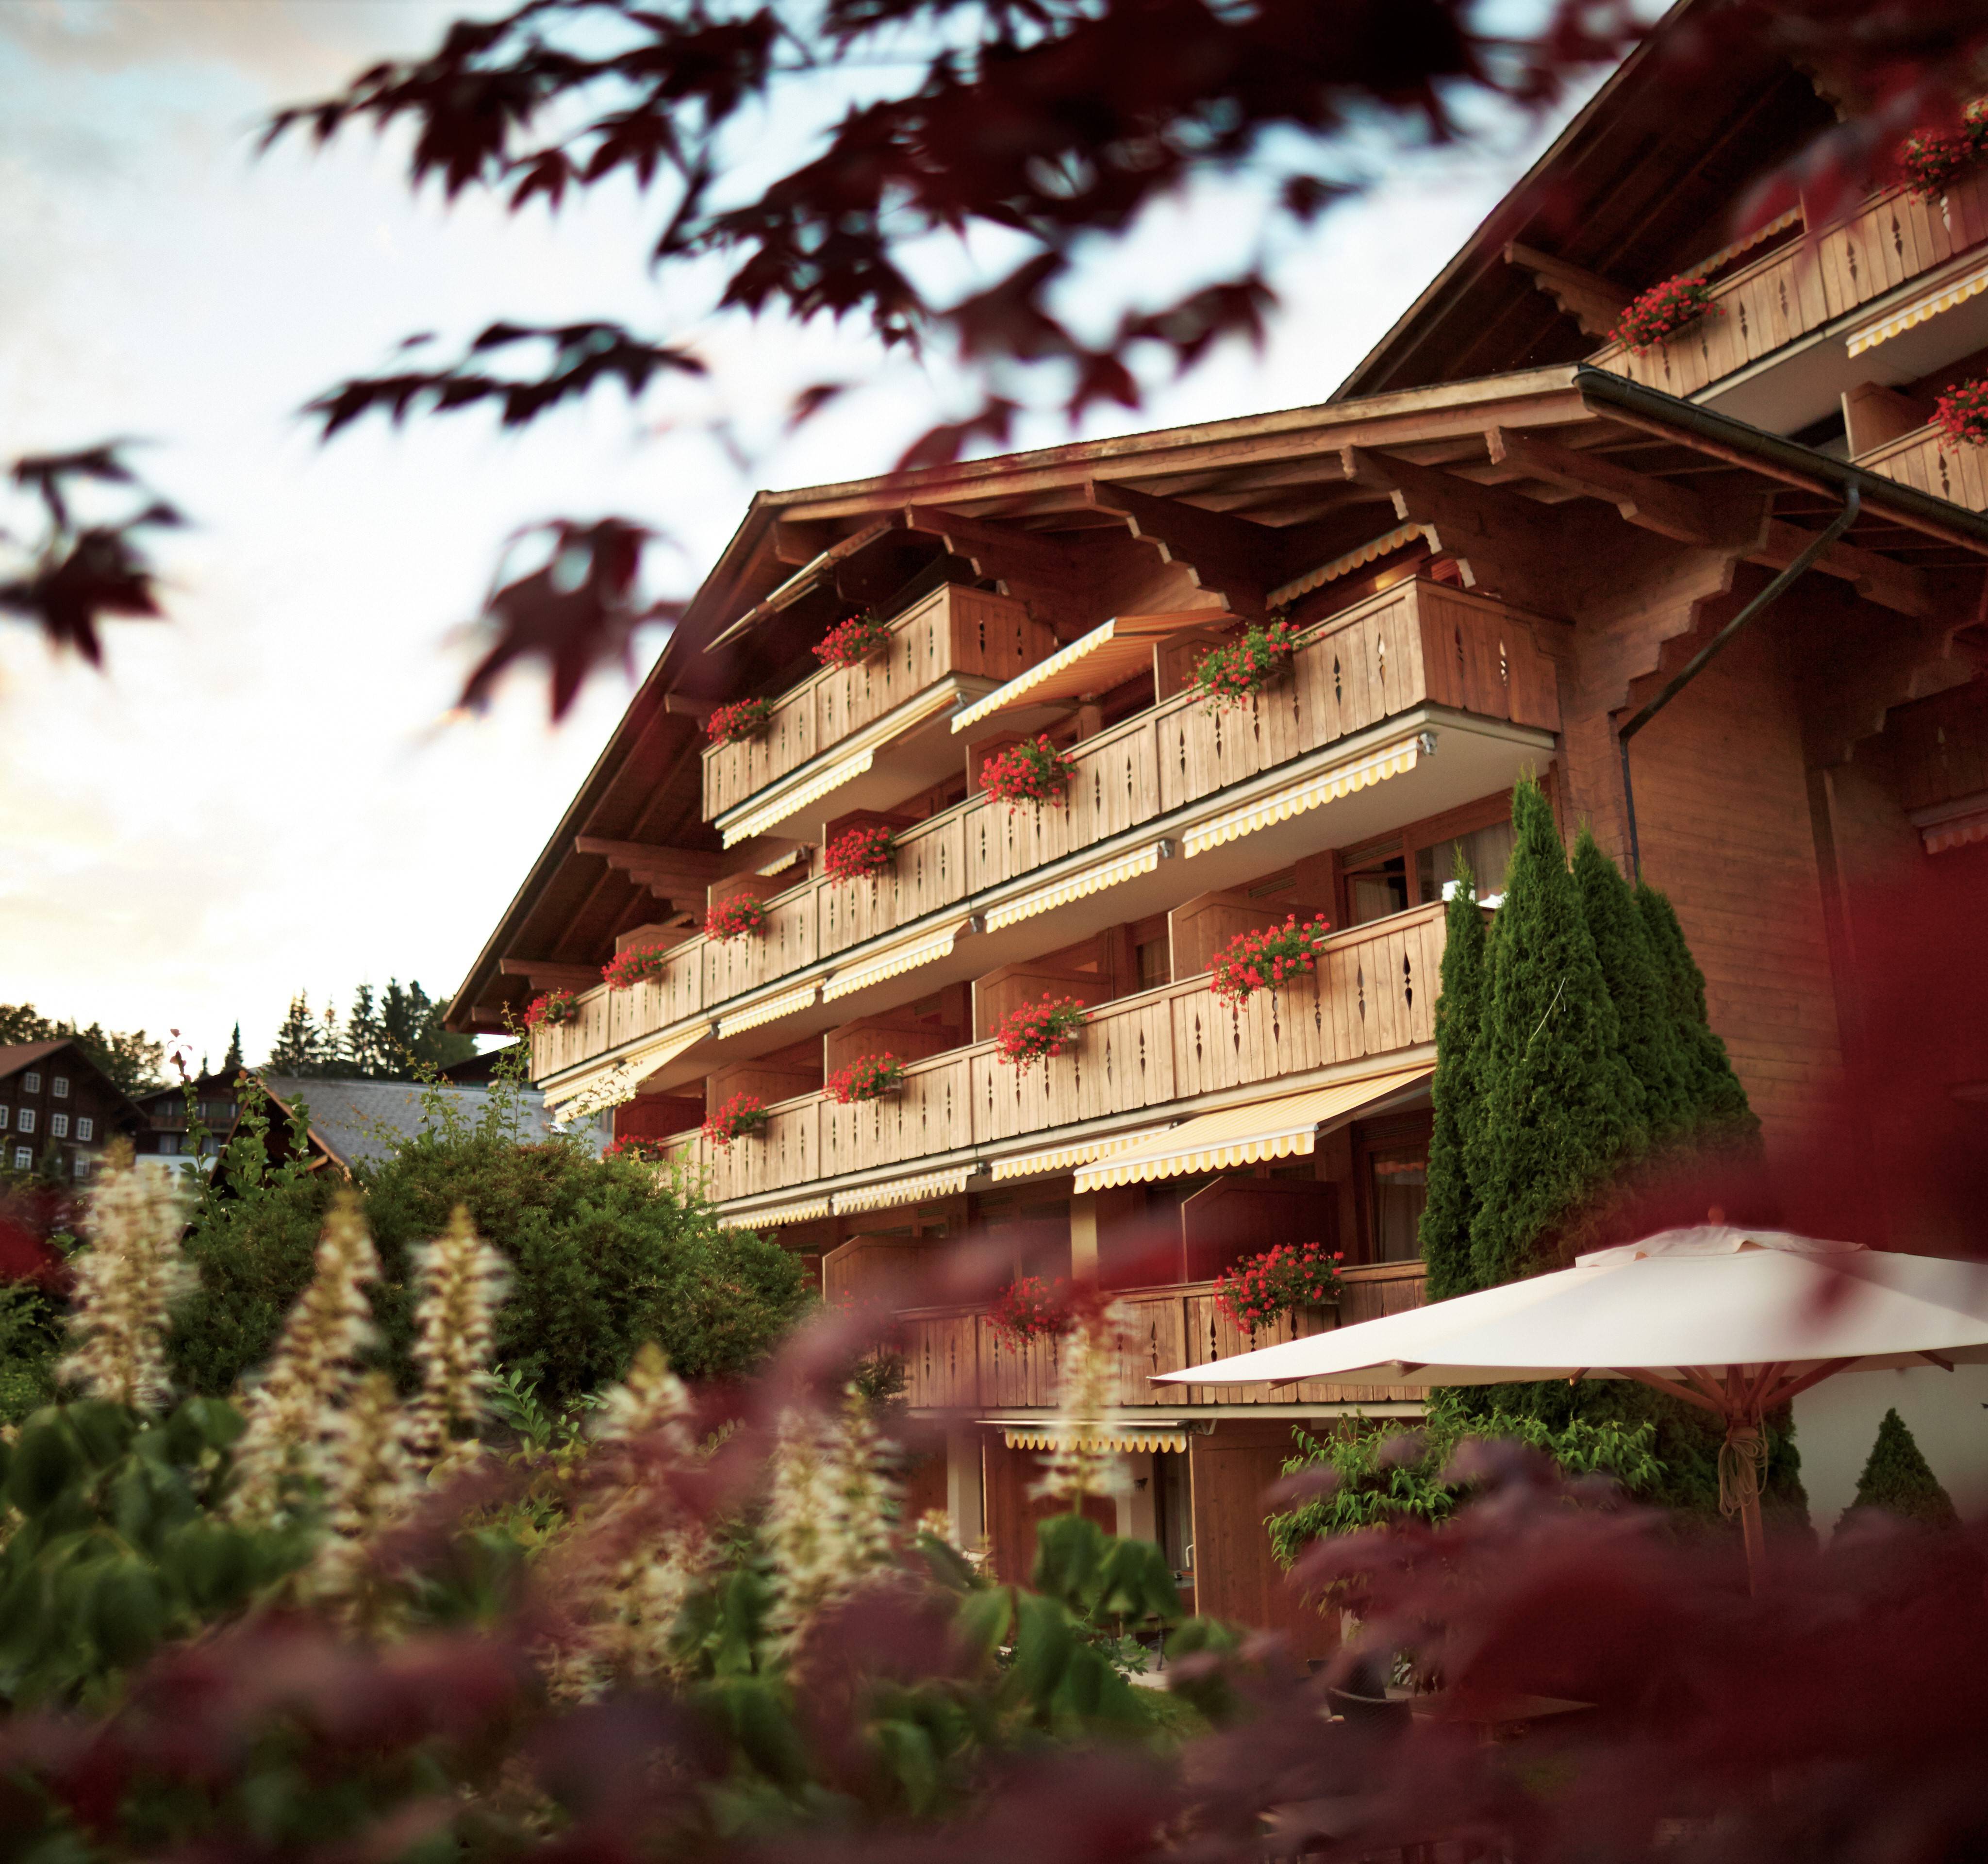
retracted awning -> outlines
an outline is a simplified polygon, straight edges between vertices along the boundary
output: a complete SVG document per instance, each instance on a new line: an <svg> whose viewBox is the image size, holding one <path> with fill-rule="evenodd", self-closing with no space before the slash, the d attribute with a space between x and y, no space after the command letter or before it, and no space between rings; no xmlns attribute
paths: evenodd
<svg viewBox="0 0 1988 1864"><path fill-rule="evenodd" d="M1911 811L1909 818L1919 831L1925 853L1931 855L1988 839L1988 793L1976 793L1949 802Z"/></svg>
<svg viewBox="0 0 1988 1864"><path fill-rule="evenodd" d="M1205 610L1114 617L962 710L952 721L952 732L958 733L991 715L1026 704L1032 705L1107 691L1151 665L1151 651L1155 642L1190 629L1222 626L1239 618L1225 610Z"/></svg>
<svg viewBox="0 0 1988 1864"><path fill-rule="evenodd" d="M773 800L759 807L723 831L723 844L727 849L752 838L777 824L788 819L816 800L869 772L874 762L874 749L864 749L830 765L811 777L777 795Z"/></svg>
<svg viewBox="0 0 1988 1864"><path fill-rule="evenodd" d="M833 1194L834 1214L840 1216L874 1209L888 1208L963 1193L972 1168L963 1166L860 1186Z"/></svg>
<svg viewBox="0 0 1988 1864"><path fill-rule="evenodd" d="M739 1033L812 1006L816 1000L818 986L812 983L764 999L720 1019L716 1033L722 1038Z"/></svg>
<svg viewBox="0 0 1988 1864"><path fill-rule="evenodd" d="M1192 856L1414 769L1419 759L1435 752L1435 734L1425 731L1329 767L1299 783L1275 791L1186 831L1182 840L1185 854Z"/></svg>
<svg viewBox="0 0 1988 1864"><path fill-rule="evenodd" d="M962 919L944 928L892 946L833 973L823 988L823 1002L831 1001L950 954L958 936L966 929L970 922Z"/></svg>
<svg viewBox="0 0 1988 1864"><path fill-rule="evenodd" d="M1192 1119L1143 1145L1100 1159L1077 1172L1073 1187L1077 1194L1116 1186L1219 1170L1312 1152L1320 1123L1344 1119L1421 1086L1434 1071L1431 1064L1346 1081L1302 1094L1263 1099Z"/></svg>
<svg viewBox="0 0 1988 1864"><path fill-rule="evenodd" d="M1851 333L1848 339L1848 354L1852 359L1988 289L1988 263L1983 263L1940 286L1923 294L1878 321Z"/></svg>
<svg viewBox="0 0 1988 1864"><path fill-rule="evenodd" d="M744 1212L721 1213L717 1220L718 1228L726 1230L762 1230L826 1217L830 1213L830 1199L823 1196Z"/></svg>
<svg viewBox="0 0 1988 1864"><path fill-rule="evenodd" d="M896 526L897 520L891 519L871 526L824 550L783 582L752 608L725 627L707 644L704 651L709 653L736 638L809 594L835 566L865 548Z"/></svg>
<svg viewBox="0 0 1988 1864"><path fill-rule="evenodd" d="M992 1176L996 1181L1063 1172L1160 1138L1168 1128L1147 1128L1133 1133L1094 1138L1053 1148L1014 1155L993 1162Z"/></svg>
<svg viewBox="0 0 1988 1864"><path fill-rule="evenodd" d="M1125 1453L1185 1453L1188 1446L1186 1426L1178 1424L1157 1426L1138 1423L1106 1423L1073 1429L1048 1423L1003 1425L1006 1446L1012 1450L1051 1451L1066 1446L1090 1450Z"/></svg>
<svg viewBox="0 0 1988 1864"><path fill-rule="evenodd" d="M543 1090L543 1105L562 1122L632 1099L641 1083L654 1072L712 1034L713 1025L702 1019L691 1027L667 1032L652 1041L617 1058L604 1058L593 1067L548 1085Z"/></svg>
<svg viewBox="0 0 1988 1864"><path fill-rule="evenodd" d="M1424 536L1424 526L1418 523L1401 525L1376 538L1270 591L1266 599L1270 607L1280 607L1341 577L1362 567Z"/></svg>
<svg viewBox="0 0 1988 1864"><path fill-rule="evenodd" d="M985 916L986 929L991 932L1073 900L1098 892L1120 882L1155 871L1163 854L1162 844L1155 842L1093 865L989 908Z"/></svg>

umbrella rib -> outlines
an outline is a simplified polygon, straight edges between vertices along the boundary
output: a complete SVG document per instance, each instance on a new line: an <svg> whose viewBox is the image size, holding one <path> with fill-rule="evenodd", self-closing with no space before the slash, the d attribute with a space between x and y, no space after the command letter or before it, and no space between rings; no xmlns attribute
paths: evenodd
<svg viewBox="0 0 1988 1864"><path fill-rule="evenodd" d="M1777 1409L1825 1379L1843 1369L1848 1362L1840 1359L1821 1362L1806 1373L1789 1380L1761 1402L1758 1408L1762 1415Z"/></svg>
<svg viewBox="0 0 1988 1864"><path fill-rule="evenodd" d="M1624 1367L1617 1368L1621 1375L1636 1381L1682 1401L1724 1415L1724 1407L1695 1387L1641 1368Z"/></svg>

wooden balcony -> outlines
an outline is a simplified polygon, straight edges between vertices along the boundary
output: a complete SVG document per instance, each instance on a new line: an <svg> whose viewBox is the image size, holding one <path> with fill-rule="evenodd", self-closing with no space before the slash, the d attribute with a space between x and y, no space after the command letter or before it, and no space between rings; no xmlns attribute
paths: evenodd
<svg viewBox="0 0 1988 1864"><path fill-rule="evenodd" d="M890 877L860 884L806 881L770 902L766 933L718 946L695 938L671 951L664 976L626 992L587 992L575 1023L533 1033L532 1078L541 1081L693 1017L720 1014L742 994L802 975L882 935L973 912L1046 864L1105 845L1154 820L1217 800L1234 786L1321 751L1425 704L1546 731L1558 729L1554 674L1526 621L1497 603L1429 581L1415 580L1362 603L1308 631L1297 653L1293 675L1246 707L1218 714L1190 694L1179 695L1075 746L1076 770L1066 807L1014 810L977 796L901 834Z"/></svg>
<svg viewBox="0 0 1988 1864"><path fill-rule="evenodd" d="M1030 619L1025 605L1002 596L950 585L934 591L890 623L891 647L854 668L825 668L776 701L767 727L749 739L705 749L702 764L703 817L715 822L811 761L825 756L954 675L967 675L980 681L977 691L1012 678L1056 648L1051 632Z"/></svg>
<svg viewBox="0 0 1988 1864"><path fill-rule="evenodd" d="M1410 1048L1431 1041L1446 925L1439 902L1333 936L1318 977L1229 1010L1212 996L1207 974L1097 1006L1073 1051L1023 1072L1002 1062L990 1040L910 1064L901 1091L884 1100L842 1107L817 1093L774 1105L765 1132L719 1147L695 1133L671 1142L669 1158L702 1178L712 1200L721 1203L931 1159L1087 1121L1161 1108L1170 1104Z"/></svg>
<svg viewBox="0 0 1988 1864"><path fill-rule="evenodd" d="M1218 1311L1209 1281L1129 1291L1120 1297L1131 1311L1132 1340L1121 1357L1114 1405L1126 1409L1178 1409L1184 1406L1372 1402L1422 1398L1419 1388L1351 1386L1314 1380L1273 1392L1262 1385L1158 1386L1151 1376L1420 1306L1426 1297L1425 1266L1415 1261L1350 1269L1339 1308L1283 1316L1252 1337ZM916 1410L1006 1414L1053 1406L1061 1346L1055 1339L1036 1339L1015 1349L1002 1342L984 1315L964 1308L909 1311L903 1320L908 1402Z"/></svg>
<svg viewBox="0 0 1988 1864"><path fill-rule="evenodd" d="M1977 512L1988 510L1988 465L1981 448L1954 443L1929 425L1902 436L1858 457L1854 463L1888 479Z"/></svg>
<svg viewBox="0 0 1988 1864"><path fill-rule="evenodd" d="M1922 202L1903 187L1881 193L1848 219L1822 232L1814 243L1800 238L1733 273L1713 289L1719 313L1702 317L1670 340L1639 355L1615 342L1594 354L1593 364L1664 393L1685 397L1875 300L1988 239L1988 173L1978 170L1959 179L1942 199Z"/></svg>

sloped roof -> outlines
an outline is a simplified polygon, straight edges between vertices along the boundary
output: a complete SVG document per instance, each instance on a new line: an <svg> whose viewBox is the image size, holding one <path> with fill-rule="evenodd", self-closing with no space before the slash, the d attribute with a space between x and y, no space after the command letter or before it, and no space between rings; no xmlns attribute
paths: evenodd
<svg viewBox="0 0 1988 1864"><path fill-rule="evenodd" d="M473 1128L492 1101L492 1089L483 1085L450 1085L431 1089L415 1082L298 1078L265 1074L259 1077L264 1088L286 1111L299 1100L307 1110L309 1131L336 1162L343 1167L384 1159L400 1144L418 1135L428 1124L429 1098L436 1095L459 1118ZM553 1130L539 1092L526 1088L519 1091L525 1116L522 1136L528 1142L549 1136Z"/></svg>
<svg viewBox="0 0 1988 1864"><path fill-rule="evenodd" d="M0 1079L5 1078L60 1050L73 1047L72 1041L65 1038L22 1044L0 1045Z"/></svg>

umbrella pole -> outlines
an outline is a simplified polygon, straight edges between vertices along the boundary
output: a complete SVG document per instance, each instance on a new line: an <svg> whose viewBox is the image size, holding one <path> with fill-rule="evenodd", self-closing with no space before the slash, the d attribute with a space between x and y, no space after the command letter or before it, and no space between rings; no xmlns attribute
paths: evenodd
<svg viewBox="0 0 1988 1864"><path fill-rule="evenodd" d="M1764 1571L1765 1548L1760 1500L1767 1455L1767 1441L1759 1421L1735 1416L1729 1419L1726 1436L1719 1458L1720 1509L1729 1517L1736 1514L1740 1519L1750 1594L1759 1596Z"/></svg>

